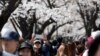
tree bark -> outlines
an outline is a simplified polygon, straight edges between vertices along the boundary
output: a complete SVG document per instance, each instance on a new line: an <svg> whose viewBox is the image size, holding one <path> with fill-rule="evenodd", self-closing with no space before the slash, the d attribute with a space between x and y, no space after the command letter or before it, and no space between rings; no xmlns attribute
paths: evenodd
<svg viewBox="0 0 100 56"><path fill-rule="evenodd" d="M0 32L2 28L7 21L11 14L18 6L20 2L20 0L10 0L9 3L9 4L6 9L2 11L2 13L0 17Z"/></svg>

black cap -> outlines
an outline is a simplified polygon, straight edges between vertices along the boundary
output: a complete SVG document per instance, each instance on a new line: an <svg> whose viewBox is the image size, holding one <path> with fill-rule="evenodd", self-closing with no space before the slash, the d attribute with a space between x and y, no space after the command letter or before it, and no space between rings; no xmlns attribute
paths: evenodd
<svg viewBox="0 0 100 56"><path fill-rule="evenodd" d="M22 49L27 48L32 49L32 45L31 44L27 42L23 42L19 47L18 50L20 51Z"/></svg>

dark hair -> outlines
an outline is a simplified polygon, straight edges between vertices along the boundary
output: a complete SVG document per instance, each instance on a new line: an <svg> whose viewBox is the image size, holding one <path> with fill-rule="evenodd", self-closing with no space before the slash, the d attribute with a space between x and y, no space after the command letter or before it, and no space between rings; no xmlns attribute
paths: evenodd
<svg viewBox="0 0 100 56"><path fill-rule="evenodd" d="M60 44L61 43L63 39L60 35L59 37L58 35L57 40Z"/></svg>
<svg viewBox="0 0 100 56"><path fill-rule="evenodd" d="M99 47L100 43L100 36L97 36L93 43L91 45L88 52L88 56L94 56Z"/></svg>
<svg viewBox="0 0 100 56"><path fill-rule="evenodd" d="M56 46L58 42L56 41L58 40L53 40L52 43L52 45Z"/></svg>
<svg viewBox="0 0 100 56"><path fill-rule="evenodd" d="M65 38L63 38L62 41L62 43L66 44L67 43Z"/></svg>
<svg viewBox="0 0 100 56"><path fill-rule="evenodd" d="M79 44L77 47L77 51L78 53L77 52L78 55L83 52L85 48L83 44Z"/></svg>

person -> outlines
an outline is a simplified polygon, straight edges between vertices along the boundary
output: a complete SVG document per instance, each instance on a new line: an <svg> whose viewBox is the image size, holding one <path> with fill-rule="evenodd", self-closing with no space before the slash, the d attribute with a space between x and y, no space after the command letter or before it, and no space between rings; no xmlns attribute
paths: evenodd
<svg viewBox="0 0 100 56"><path fill-rule="evenodd" d="M100 56L100 33L97 37L96 35L96 38L95 38L93 43L91 45L88 52L88 56Z"/></svg>
<svg viewBox="0 0 100 56"><path fill-rule="evenodd" d="M85 45L86 43L85 47L86 45L86 50L84 51L82 56L88 56L88 51L95 38L100 35L100 30L96 30L98 31L94 31L92 32L90 37L87 37L86 41Z"/></svg>
<svg viewBox="0 0 100 56"><path fill-rule="evenodd" d="M58 36L57 39L58 45L58 49L59 47L60 46L63 39L62 36Z"/></svg>
<svg viewBox="0 0 100 56"><path fill-rule="evenodd" d="M19 56L33 56L33 52L34 54L33 49L33 48L31 44L28 42L25 42L21 43L21 44L18 49L18 52Z"/></svg>
<svg viewBox="0 0 100 56"><path fill-rule="evenodd" d="M2 55L2 42L1 33L0 36L0 55Z"/></svg>
<svg viewBox="0 0 100 56"><path fill-rule="evenodd" d="M57 54L58 44L57 40L53 40L52 43L52 55L55 56Z"/></svg>
<svg viewBox="0 0 100 56"><path fill-rule="evenodd" d="M85 50L82 55L83 56L88 56L88 50L92 43L93 43L94 39L91 37L87 37L85 44Z"/></svg>
<svg viewBox="0 0 100 56"><path fill-rule="evenodd" d="M19 43L18 42L19 38L19 34L17 32L10 30L6 28L7 29L3 29L1 32L2 44L3 51L2 54L2 56L18 56L17 52L17 48Z"/></svg>
<svg viewBox="0 0 100 56"><path fill-rule="evenodd" d="M33 42L33 52L34 50L33 56L43 56L42 52L41 51L42 42L39 38L35 38Z"/></svg>
<svg viewBox="0 0 100 56"><path fill-rule="evenodd" d="M46 36L43 37L43 42L42 46L41 51L44 56L50 56L51 54L50 55L51 49L51 45L49 41L48 41Z"/></svg>
<svg viewBox="0 0 100 56"><path fill-rule="evenodd" d="M60 46L59 47L57 51L57 55L55 56L65 56L64 52L65 48L65 41L62 41Z"/></svg>

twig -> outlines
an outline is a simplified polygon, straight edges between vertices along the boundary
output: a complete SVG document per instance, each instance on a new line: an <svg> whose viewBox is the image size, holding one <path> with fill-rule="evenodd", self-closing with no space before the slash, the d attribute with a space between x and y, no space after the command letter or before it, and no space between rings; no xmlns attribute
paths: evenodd
<svg viewBox="0 0 100 56"><path fill-rule="evenodd" d="M16 32L19 34L19 33L12 19L10 19L11 22Z"/></svg>
<svg viewBox="0 0 100 56"><path fill-rule="evenodd" d="M20 27L14 18L12 18L12 20L16 25L20 30L21 28Z"/></svg>

